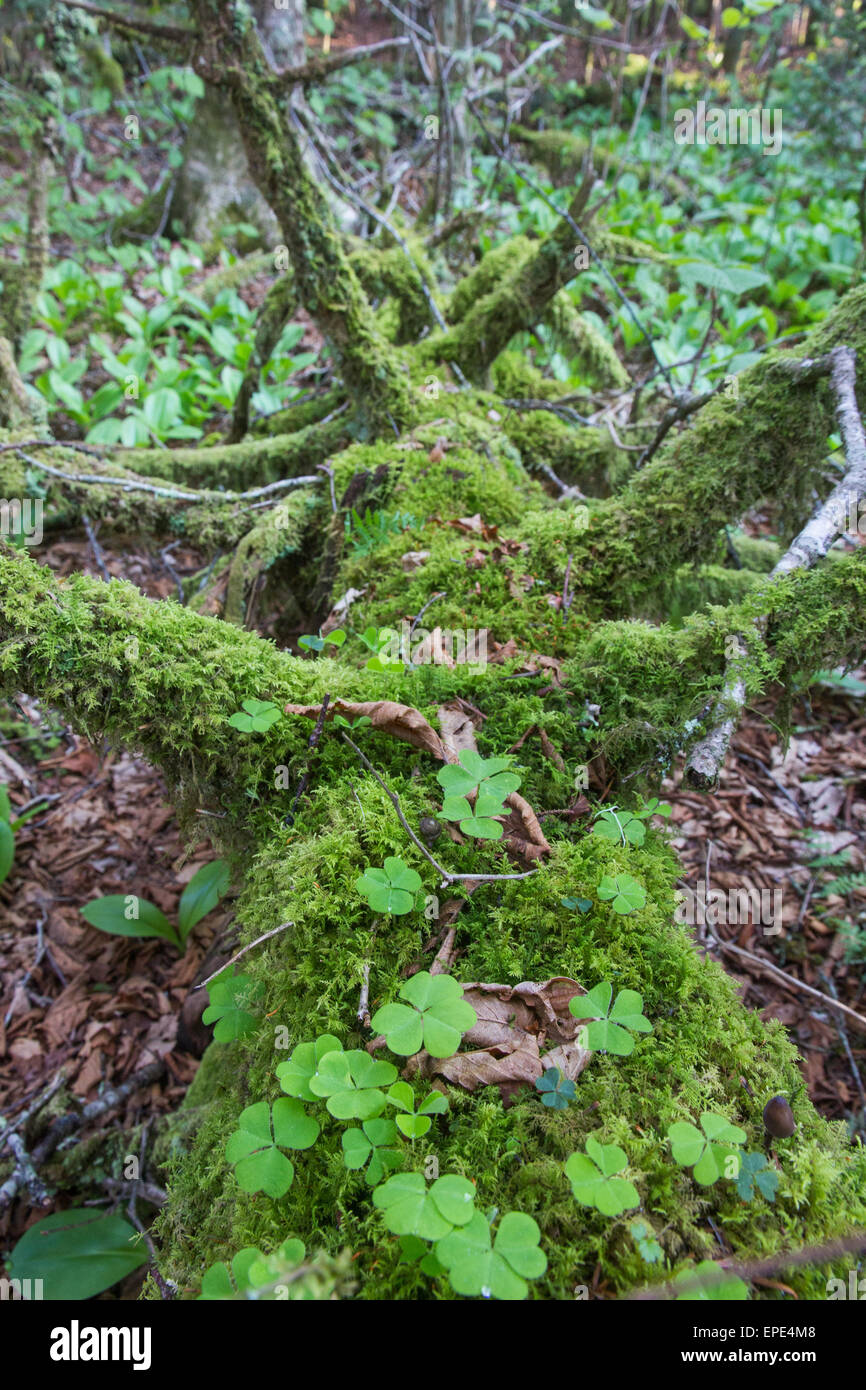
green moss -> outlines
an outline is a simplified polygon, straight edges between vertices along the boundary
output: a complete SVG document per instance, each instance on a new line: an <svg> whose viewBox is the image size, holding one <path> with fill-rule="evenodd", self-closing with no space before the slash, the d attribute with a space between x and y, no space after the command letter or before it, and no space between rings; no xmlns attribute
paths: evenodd
<svg viewBox="0 0 866 1390"><path fill-rule="evenodd" d="M612 1288L623 1291L646 1276L625 1234L626 1217L611 1222L574 1204L561 1165L589 1134L625 1147L642 1201L672 1265L710 1254L715 1239L708 1218L722 1226L736 1256L746 1258L842 1233L866 1217L862 1194L866 1155L848 1146L843 1126L823 1122L805 1099L795 1102L799 1131L780 1153L781 1182L776 1204L743 1205L729 1183L701 1191L671 1159L665 1131L671 1123L714 1108L746 1128L752 1148L760 1143L763 1099L796 1085L796 1055L779 1024L765 1025L739 1003L735 985L717 965L700 959L685 931L672 923L675 861L655 835L639 856L590 836L575 844L560 842L541 879L479 889L459 917L460 977L508 982L567 974L588 985L604 977L641 992L655 1031L626 1059L596 1056L578 1082L578 1099L565 1113L546 1111L530 1093L506 1111L495 1089L470 1096L450 1087L451 1113L407 1157L408 1166L421 1170L428 1155L437 1157L441 1172L462 1172L476 1181L479 1207L526 1211L540 1223L550 1268L533 1291L538 1298L568 1299L576 1283L590 1283L596 1263ZM159 1225L168 1249L165 1271L193 1290L203 1264L248 1244L274 1245L289 1232L333 1252L347 1241L356 1253L361 1297L378 1300L442 1294L397 1260L397 1241L386 1233L363 1182L341 1165L338 1124L328 1125L315 1149L297 1157L295 1185L278 1203L241 1194L221 1153L240 1108L255 1099L279 1095L273 1069L286 1054L274 1046L285 1026L291 1046L326 1029L357 1046L353 1023L363 963L372 959L371 1004L394 997L402 972L416 957L429 928L423 920L397 918L371 941L369 915L350 886L362 865L397 851L420 871L430 892L437 887L429 868L408 844L395 818L381 815L381 789L361 774L354 784L364 818L360 829L353 792L332 766L304 816L304 842L261 853L240 908L250 939L279 913L292 913L294 929L255 954L250 970L266 984L268 1020L238 1055L226 1053L220 1070L227 1089L215 1097L191 1153L174 1171L171 1203ZM603 872L636 872L647 891L647 908L625 919L598 905L583 919L562 911L559 896L592 890ZM434 783L427 760L403 751L402 760L423 774L413 784L406 765L400 789L410 820L429 810ZM800 1295L815 1297L824 1277L804 1270L791 1277Z"/></svg>

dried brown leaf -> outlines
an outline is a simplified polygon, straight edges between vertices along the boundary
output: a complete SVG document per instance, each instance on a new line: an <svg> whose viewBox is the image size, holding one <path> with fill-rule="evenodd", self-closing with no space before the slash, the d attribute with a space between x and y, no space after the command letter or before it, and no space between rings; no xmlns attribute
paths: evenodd
<svg viewBox="0 0 866 1390"><path fill-rule="evenodd" d="M442 741L424 717L417 709L393 701L351 702L339 698L330 703L325 718L330 721L336 713L353 719L365 715L371 719L373 727L425 751L442 761L447 760ZM284 708L285 713L317 719L321 712L321 702L310 705L287 704Z"/></svg>

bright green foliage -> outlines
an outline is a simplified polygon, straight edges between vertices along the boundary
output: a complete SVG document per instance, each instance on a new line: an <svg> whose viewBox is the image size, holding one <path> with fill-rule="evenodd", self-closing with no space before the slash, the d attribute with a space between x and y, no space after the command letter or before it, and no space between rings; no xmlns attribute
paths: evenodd
<svg viewBox="0 0 866 1390"><path fill-rule="evenodd" d="M503 826L491 818L505 814L505 798L520 786L521 777L507 770L515 760L510 756L486 759L472 749L459 752L459 763L446 765L437 774L437 780L445 793L440 819L459 822L461 832L475 838L497 840L503 836ZM477 790L474 807L470 805L467 797Z"/></svg>
<svg viewBox="0 0 866 1390"><path fill-rule="evenodd" d="M602 812L593 824L593 833L613 842L640 846L645 842L646 828L642 820L636 816L627 812L610 809Z"/></svg>
<svg viewBox="0 0 866 1390"><path fill-rule="evenodd" d="M242 710L231 715L227 721L229 725L243 732L266 732L281 716L280 711L276 705L272 702L248 699L242 701Z"/></svg>
<svg viewBox="0 0 866 1390"><path fill-rule="evenodd" d="M588 994L573 997L569 1002L569 1010L575 1018L595 1020L580 1030L579 1040L581 1045L592 1051L606 1051L619 1056L629 1056L634 1049L634 1040L627 1030L643 1033L652 1033L652 1026L642 1013L643 1003L642 996L634 990L620 990L611 1009L613 989L610 982L604 981L595 986Z"/></svg>
<svg viewBox="0 0 866 1390"><path fill-rule="evenodd" d="M323 637L320 630L318 635L305 634L298 638L298 646L304 650L310 650L318 653L322 651L327 643L340 648L346 640L346 632L341 629L334 629Z"/></svg>
<svg viewBox="0 0 866 1390"><path fill-rule="evenodd" d="M541 1077L537 1078L535 1082L535 1088L539 1092L543 1104L549 1108L558 1109L566 1109L569 1101L575 1097L576 1089L573 1081L561 1077L558 1068L553 1067L545 1069Z"/></svg>
<svg viewBox="0 0 866 1390"><path fill-rule="evenodd" d="M775 1167L768 1161L765 1155L759 1152L751 1152L741 1155L736 1183L738 1193L744 1201L752 1201L756 1187L768 1201L773 1202L779 1185L779 1174Z"/></svg>
<svg viewBox="0 0 866 1390"><path fill-rule="evenodd" d="M736 1275L726 1275L713 1260L704 1260L694 1267L682 1270L676 1277L675 1283L696 1285L677 1295L677 1301L746 1301L749 1297L749 1289L747 1284ZM695 1283L701 1275L707 1280L705 1284Z"/></svg>
<svg viewBox="0 0 866 1390"><path fill-rule="evenodd" d="M477 1016L473 1008L465 1002L460 984L450 974L433 975L426 971L419 971L400 987L399 997L408 1001L408 1005L389 1004L378 1010L371 1021L373 1027L385 1034L390 1050L400 1056L411 1056L425 1047L432 1057L443 1058L451 1056L457 1051L463 1034L477 1022Z"/></svg>
<svg viewBox="0 0 866 1390"><path fill-rule="evenodd" d="M397 1081L389 1089L387 1098L389 1102L403 1112L396 1116L396 1124L402 1134L413 1140L423 1137L430 1129L432 1124L431 1115L447 1113L448 1108L448 1098L440 1092L433 1089L415 1111L415 1094L412 1088L407 1082Z"/></svg>
<svg viewBox="0 0 866 1390"><path fill-rule="evenodd" d="M229 1138L225 1151L227 1160L233 1165L239 1186L248 1193L263 1191L272 1198L281 1197L287 1192L294 1178L294 1166L280 1149L304 1150L311 1147L319 1136L319 1126L304 1110L299 1100L280 1098L270 1107L267 1102L258 1102L244 1109L239 1118L239 1127Z"/></svg>
<svg viewBox="0 0 866 1390"><path fill-rule="evenodd" d="M618 1145L603 1145L590 1134L586 1140L586 1154L574 1153L565 1162L565 1171L571 1182L573 1194L581 1205L595 1208L606 1216L615 1216L641 1204L636 1188L629 1180L615 1176L628 1167L628 1157Z"/></svg>
<svg viewBox="0 0 866 1390"><path fill-rule="evenodd" d="M290 1238L283 1242L279 1248L270 1255L264 1255L256 1247L245 1247L232 1258L230 1269L224 1262L216 1262L203 1275L199 1300L231 1300L239 1297L254 1298L258 1296L256 1290L268 1286L303 1262L306 1252L303 1241ZM273 1289L262 1297L275 1297Z"/></svg>
<svg viewBox="0 0 866 1390"><path fill-rule="evenodd" d="M182 893L178 909L178 925L181 941L185 942L191 930L213 909L228 890L230 878L229 866L226 860L217 859L201 867L192 878Z"/></svg>
<svg viewBox="0 0 866 1390"><path fill-rule="evenodd" d="M591 910L593 905L592 900L580 897L564 897L560 899L561 904L569 911L578 911L584 915Z"/></svg>
<svg viewBox="0 0 866 1390"><path fill-rule="evenodd" d="M469 1223L437 1241L434 1251L438 1262L447 1272L452 1287L457 1294L504 1300L521 1300L526 1298L528 1291L526 1280L539 1278L546 1270L547 1258L539 1248L540 1232L538 1225L532 1218L522 1213L510 1212L501 1218L492 1243L490 1223L481 1212L475 1211Z"/></svg>
<svg viewBox="0 0 866 1390"><path fill-rule="evenodd" d="M11 806L6 787L0 784L0 885L7 878L13 864L15 843L14 834L15 830L40 811L43 807L34 807L24 815L13 820L11 816Z"/></svg>
<svg viewBox="0 0 866 1390"><path fill-rule="evenodd" d="M202 1016L202 1021L206 1024L215 1023L214 1042L228 1042L247 1036L258 1027L258 1018L248 1010L247 1006L261 999L264 993L264 984L243 973L232 975L223 973L208 985L209 1003Z"/></svg>
<svg viewBox="0 0 866 1390"><path fill-rule="evenodd" d="M675 1162L685 1167L692 1167L694 1180L703 1186L710 1186L723 1176L728 1176L726 1170L732 1159L737 1166L731 1176L739 1171L740 1156L735 1147L745 1142L747 1136L744 1131L714 1112L704 1112L701 1116L701 1131L689 1122L676 1122L669 1127L668 1134Z"/></svg>
<svg viewBox="0 0 866 1390"><path fill-rule="evenodd" d="M611 902L613 910L620 915L625 915L643 908L646 903L646 892L640 883L626 872L613 877L604 874L598 885L597 891L600 899Z"/></svg>
<svg viewBox="0 0 866 1390"><path fill-rule="evenodd" d="M345 516L345 531L354 555L367 555L383 544L392 536L418 524L413 516L396 511L392 514L379 510L367 509L362 517L353 507L350 514Z"/></svg>
<svg viewBox="0 0 866 1390"><path fill-rule="evenodd" d="M403 916L413 910L416 892L423 886L420 876L399 857L390 856L385 859L383 868L368 868L355 882L356 889L365 897L373 911Z"/></svg>
<svg viewBox="0 0 866 1390"><path fill-rule="evenodd" d="M180 950L182 944L172 925L160 909L150 902L135 895L120 895L114 894L95 899L80 909L81 915L93 926L106 933L138 938L162 938Z"/></svg>
<svg viewBox="0 0 866 1390"><path fill-rule="evenodd" d="M422 1174L411 1172L395 1175L376 1188L373 1195L373 1205L383 1212L387 1228L397 1235L413 1235L425 1240L438 1240L447 1235L454 1227L466 1225L473 1218L475 1189L471 1183L457 1175L445 1175L435 1180L429 1188Z"/></svg>
<svg viewBox="0 0 866 1390"><path fill-rule="evenodd" d="M292 1096L307 1101L313 1101L320 1098L310 1088L310 1080L318 1074L319 1061L329 1052L342 1052L342 1045L339 1040L331 1035L325 1034L317 1038L315 1042L298 1044L288 1059L277 1066L276 1075L279 1079L283 1091Z"/></svg>
<svg viewBox="0 0 866 1390"><path fill-rule="evenodd" d="M619 810L614 807L603 810L597 817L593 826L593 833L614 843L629 844L639 848L644 844L646 833L646 823L653 815L670 816L672 808L669 803L662 803L656 798L652 798L644 807L634 812Z"/></svg>
<svg viewBox="0 0 866 1390"><path fill-rule="evenodd" d="M216 860L199 868L184 890L179 903L177 931L156 905L135 895L108 895L93 901L80 910L90 924L107 933L139 938L162 938L182 950L193 927L214 908L219 900L228 890L230 876L228 863L224 860Z"/></svg>
<svg viewBox="0 0 866 1390"><path fill-rule="evenodd" d="M649 1264L654 1264L660 1262L663 1256L662 1248L656 1239L651 1228L647 1222L642 1219L635 1219L629 1223L629 1230L634 1240L642 1259Z"/></svg>
<svg viewBox="0 0 866 1390"><path fill-rule="evenodd" d="M386 1119L370 1119L359 1128L353 1127L345 1131L342 1136L343 1159L347 1169L354 1170L366 1167L366 1181L372 1187L379 1183L387 1171L402 1168L403 1156L399 1150L389 1147L397 1142L398 1132L394 1121Z"/></svg>
<svg viewBox="0 0 866 1390"><path fill-rule="evenodd" d="M386 1104L386 1096L381 1088L391 1084L397 1077L397 1069L391 1063L375 1060L365 1051L359 1049L348 1052L330 1050L320 1058L316 1073L309 1078L309 1088L315 1097L327 1097L326 1105L330 1115L343 1120L354 1119L365 1121L381 1116Z"/></svg>
<svg viewBox="0 0 866 1390"><path fill-rule="evenodd" d="M43 1279L43 1296L53 1301L89 1299L105 1290L148 1261L147 1251L134 1228L119 1215L105 1215L86 1208L74 1208L52 1214L30 1226L11 1251L7 1276L12 1279Z"/></svg>

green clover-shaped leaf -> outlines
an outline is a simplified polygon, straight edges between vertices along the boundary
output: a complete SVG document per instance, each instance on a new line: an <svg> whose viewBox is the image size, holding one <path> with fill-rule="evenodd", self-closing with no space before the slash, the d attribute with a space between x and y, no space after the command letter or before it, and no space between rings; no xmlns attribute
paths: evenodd
<svg viewBox="0 0 866 1390"><path fill-rule="evenodd" d="M472 1184L458 1175L446 1175L436 1180L429 1189L422 1174L413 1172L396 1174L377 1187L373 1195L373 1204L383 1212L387 1228L397 1235L414 1235L426 1240L437 1240L445 1236L456 1226L462 1226L470 1221L473 1215L475 1190Z"/></svg>
<svg viewBox="0 0 866 1390"><path fill-rule="evenodd" d="M317 1072L308 1079L309 1088L316 1097L327 1097L326 1104L329 1113L338 1119L366 1121L378 1117L385 1108L386 1100L382 1087L390 1085L397 1077L397 1068L388 1062L375 1060L364 1050L345 1052L333 1050L328 1052L319 1060Z"/></svg>
<svg viewBox="0 0 866 1390"><path fill-rule="evenodd" d="M255 1297L257 1289L274 1282L282 1275L288 1273L302 1263L306 1253L304 1244L299 1240L290 1238L283 1242L279 1248L271 1254L265 1255L255 1247L245 1247L232 1258L230 1269L223 1261L212 1265L203 1276L199 1300L236 1300L240 1296ZM272 1298L277 1295L272 1291L268 1296Z"/></svg>
<svg viewBox="0 0 866 1390"><path fill-rule="evenodd" d="M642 818L649 818L654 815L658 815L666 818L672 816L672 807L670 803L664 802L660 802L659 799L654 797L649 800L639 813Z"/></svg>
<svg viewBox="0 0 866 1390"><path fill-rule="evenodd" d="M626 915L634 911L642 909L646 903L646 892L640 883L629 874L619 874L615 878L607 875L603 876L597 888L599 898L605 901L611 901L613 910L621 915Z"/></svg>
<svg viewBox="0 0 866 1390"><path fill-rule="evenodd" d="M561 1077L558 1068L552 1067L544 1070L543 1075L535 1080L535 1087L541 1094L542 1103L551 1108L566 1109L569 1101L574 1098L576 1092L573 1081Z"/></svg>
<svg viewBox="0 0 866 1390"><path fill-rule="evenodd" d="M638 992L630 990L620 991L611 1009L612 985L606 981L598 984L587 995L575 996L569 1001L569 1010L575 1018L594 1020L580 1030L578 1037L580 1045L592 1051L606 1051L619 1056L629 1056L634 1048L634 1040L626 1030L643 1033L652 1033L652 1026L642 1013L642 997Z"/></svg>
<svg viewBox="0 0 866 1390"><path fill-rule="evenodd" d="M397 1081L390 1087L387 1097L389 1102L405 1113L396 1116L396 1124L402 1134L413 1140L424 1136L432 1126L432 1114L445 1113L448 1108L448 1099L435 1089L424 1099L416 1111L415 1106L415 1094L411 1086L403 1081Z"/></svg>
<svg viewBox="0 0 866 1390"><path fill-rule="evenodd" d="M473 1008L464 1001L462 987L452 976L444 974L434 976L425 970L409 978L399 991L400 998L407 1000L409 1006L393 1003L378 1010L371 1021L371 1026L385 1035L390 1050L400 1056L414 1055L424 1046L430 1055L437 1058L450 1057L457 1051L462 1035L478 1021Z"/></svg>
<svg viewBox="0 0 866 1390"><path fill-rule="evenodd" d="M640 819L628 812L609 809L600 813L593 826L593 834L618 844L631 844L639 848L644 842L647 829Z"/></svg>
<svg viewBox="0 0 866 1390"><path fill-rule="evenodd" d="M260 1256L260 1251L254 1247L246 1247L237 1252L232 1258L230 1268L223 1262L217 1262L208 1269L203 1276L199 1301L227 1300L234 1299L251 1287L248 1274L250 1268Z"/></svg>
<svg viewBox="0 0 866 1390"><path fill-rule="evenodd" d="M629 1230L637 1246L642 1259L649 1264L654 1264L660 1262L663 1256L663 1251L652 1230L648 1223L640 1219L635 1219L629 1223Z"/></svg>
<svg viewBox="0 0 866 1390"><path fill-rule="evenodd" d="M743 1301L749 1299L749 1290L747 1284L736 1275L727 1274L712 1260L701 1261L697 1266L684 1269L676 1276L675 1283L690 1285L687 1289L678 1295L676 1301ZM704 1276L705 1283L698 1283L700 1276Z"/></svg>
<svg viewBox="0 0 866 1390"><path fill-rule="evenodd" d="M492 1242L490 1223L482 1213L476 1211L468 1224L437 1241L435 1248L436 1258L447 1271L451 1285L455 1292L463 1295L517 1301L526 1298L529 1289L526 1280L540 1278L547 1266L547 1258L539 1248L540 1231L536 1222L528 1215L512 1212L502 1217Z"/></svg>
<svg viewBox="0 0 866 1390"><path fill-rule="evenodd" d="M355 882L356 890L365 897L373 911L389 913L393 915L404 915L413 909L416 891L423 885L420 876L399 857L386 857L383 868L368 868Z"/></svg>
<svg viewBox="0 0 866 1390"><path fill-rule="evenodd" d="M215 1023L214 1040L221 1043L231 1041L246 1036L257 1028L259 1021L257 1017L248 1011L248 1006L259 1000L264 994L264 983L245 974L229 975L223 973L207 986L210 1003L201 1016L205 1024Z"/></svg>
<svg viewBox="0 0 866 1390"><path fill-rule="evenodd" d="M310 1079L317 1074L320 1060L329 1052L342 1052L342 1045L338 1039L328 1034L322 1035L313 1042L298 1044L288 1059L277 1066L276 1075L280 1081L281 1089L289 1095L307 1101L313 1101L319 1098L314 1094L309 1085Z"/></svg>
<svg viewBox="0 0 866 1390"><path fill-rule="evenodd" d="M402 1167L403 1157L400 1151L391 1147L397 1140L397 1127L393 1121L385 1119L373 1119L365 1122L361 1128L354 1127L345 1131L342 1136L343 1157L346 1168L352 1170L360 1169L366 1166L366 1181L372 1187L379 1183L386 1172Z"/></svg>
<svg viewBox="0 0 866 1390"><path fill-rule="evenodd" d="M510 756L486 759L473 750L463 750L459 755L459 762L440 769L437 778L445 793L442 810L438 815L439 819L458 822L463 833L476 838L496 840L503 836L503 828L493 817L505 814L505 798L520 785L521 777L506 770L514 760ZM474 807L470 805L467 797L478 788Z"/></svg>
<svg viewBox="0 0 866 1390"><path fill-rule="evenodd" d="M565 1164L565 1171L571 1183L573 1194L580 1204L598 1209L604 1216L614 1216L640 1205L639 1195L631 1182L616 1175L628 1166L628 1158L624 1151L616 1145L602 1145L591 1134L586 1141L586 1154L572 1153Z"/></svg>
<svg viewBox="0 0 866 1390"><path fill-rule="evenodd" d="M253 699L249 699L242 702L242 710L229 717L228 722L230 726L245 732L265 732L280 718L280 709L272 702L265 702Z"/></svg>
<svg viewBox="0 0 866 1390"><path fill-rule="evenodd" d="M738 1156L734 1147L743 1143L747 1137L745 1131L727 1121L724 1117L712 1112L704 1112L701 1116L701 1130L688 1122L676 1122L669 1127L668 1134L674 1160L683 1167L692 1167L694 1180L702 1186L709 1186L725 1175L726 1163L732 1156Z"/></svg>
<svg viewBox="0 0 866 1390"><path fill-rule="evenodd" d="M749 1202L753 1199L755 1186L768 1201L774 1202L779 1183L779 1174L761 1152L751 1152L742 1155L736 1180L738 1194L742 1200Z"/></svg>
<svg viewBox="0 0 866 1390"><path fill-rule="evenodd" d="M295 1169L280 1149L304 1150L312 1146L319 1135L319 1126L304 1110L299 1100L279 1099L270 1107L267 1102L259 1102L245 1108L239 1118L239 1127L229 1138L225 1151L226 1158L235 1168L235 1174L240 1187L247 1192L263 1191L274 1199L282 1196L292 1184Z"/></svg>
<svg viewBox="0 0 866 1390"><path fill-rule="evenodd" d="M566 897L560 899L561 904L569 911L578 911L582 914L588 913L591 909L593 905L592 900L580 897Z"/></svg>

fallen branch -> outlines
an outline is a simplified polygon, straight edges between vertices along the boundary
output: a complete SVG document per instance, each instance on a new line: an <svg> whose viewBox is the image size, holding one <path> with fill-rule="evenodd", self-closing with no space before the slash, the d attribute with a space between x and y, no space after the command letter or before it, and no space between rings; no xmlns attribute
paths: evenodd
<svg viewBox="0 0 866 1390"><path fill-rule="evenodd" d="M825 357L786 364L784 369L798 381L811 382L829 373L836 400L836 415L841 431L847 468L844 476L815 514L792 542L769 576L770 583L797 570L808 569L827 554L836 538L844 530L846 509L857 506L866 495L866 440L856 398L856 355L853 349L839 344ZM685 776L689 785L705 790L715 784L745 702L746 690L743 669L743 651L729 662L720 698L716 703L710 732L695 745L686 765ZM754 630L761 637L766 630L767 621L765 617L755 623ZM746 639L737 634L738 647Z"/></svg>
<svg viewBox="0 0 866 1390"><path fill-rule="evenodd" d="M123 29L172 42L195 38L195 30L166 24L158 24L144 18L134 17L128 18L117 12L99 7L82 0L61 0L66 7L82 11Z"/></svg>
<svg viewBox="0 0 866 1390"><path fill-rule="evenodd" d="M740 1263L724 1260L718 1262L718 1273L710 1272L685 1280L668 1282L627 1294L626 1301L659 1300L700 1289L710 1289L734 1276L749 1280L808 1264L823 1264L847 1255L866 1250L866 1231L856 1236L842 1239L819 1246L808 1247L770 1256L758 1261Z"/></svg>
<svg viewBox="0 0 866 1390"><path fill-rule="evenodd" d="M406 46L410 43L408 37L394 37L373 44L335 52L329 55L313 58L302 64L270 74L269 81L279 88L320 80L332 72L387 50Z"/></svg>
<svg viewBox="0 0 866 1390"><path fill-rule="evenodd" d="M71 474L51 466L32 457L16 446L18 452L28 463L52 476L77 484L115 487L122 491L144 493L192 503L223 502L238 502L271 495L288 488L319 483L320 479L314 475L305 475L295 478L282 480L241 493L204 490L196 492L183 492L176 489L159 487L137 478L118 477L111 475L89 475Z"/></svg>
<svg viewBox="0 0 866 1390"><path fill-rule="evenodd" d="M33 1180L39 1168L54 1152L62 1141L77 1130L108 1111L117 1107L133 1093L159 1079L165 1071L164 1059L143 1067L118 1087L109 1087L100 1098L82 1107L80 1112L71 1112L55 1119L42 1139L30 1155L16 1156L16 1166L11 1176L0 1187L0 1212L7 1210L23 1184L32 1190ZM7 1133L7 1141L14 1150L12 1135ZM37 1177L37 1188L42 1186Z"/></svg>

